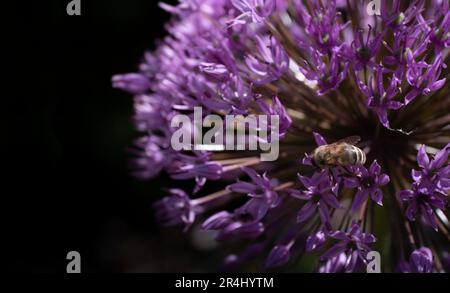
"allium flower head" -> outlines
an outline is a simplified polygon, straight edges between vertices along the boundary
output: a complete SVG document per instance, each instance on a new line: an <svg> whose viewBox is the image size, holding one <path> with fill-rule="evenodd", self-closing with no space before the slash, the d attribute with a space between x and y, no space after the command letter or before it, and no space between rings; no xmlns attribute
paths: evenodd
<svg viewBox="0 0 450 293"><path fill-rule="evenodd" d="M131 149L131 163L135 175L143 180L166 174L173 180L173 188L163 192L155 204L156 216L166 225L184 225L186 232L193 223L200 222L203 229L216 231L216 240L237 245L221 246L228 255L223 260L228 269L259 260L260 268L282 268L303 261L305 253L314 256L317 262L308 271L325 272L364 272L368 263L367 254L375 248L379 250L383 271L422 272L439 272L448 270L450 223L449 197L450 185L450 84L448 79L450 59L450 13L448 0L381 1L381 15L368 15L366 1L258 0L180 0L178 5L160 4L174 16L167 27L168 36L158 43L157 50L145 54L137 72L117 75L112 78L112 85L134 95L134 124L141 135ZM260 143L276 142L279 146L279 157L272 161L261 160L261 156L267 149L175 149L172 145L174 134L182 128L186 137L195 138L213 126L178 125L173 120L181 114L195 121L198 107L202 110L200 119L238 115L242 121L256 115L257 124L246 129L279 131L258 139ZM314 150L319 146L327 151L323 164L315 164ZM351 147L340 149L346 137L360 137L360 141L352 143L360 152ZM260 115L276 116L279 123L265 122ZM223 130L214 130L211 137L220 138ZM181 189L178 180L191 187Z"/></svg>

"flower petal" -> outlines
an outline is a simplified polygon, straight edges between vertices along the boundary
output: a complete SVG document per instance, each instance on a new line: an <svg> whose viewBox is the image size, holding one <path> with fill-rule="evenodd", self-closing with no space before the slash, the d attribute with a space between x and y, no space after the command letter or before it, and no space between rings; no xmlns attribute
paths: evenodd
<svg viewBox="0 0 450 293"><path fill-rule="evenodd" d="M290 247L286 245L276 245L271 251L268 256L265 265L266 268L272 268L281 266L285 264L289 261L290 257Z"/></svg>
<svg viewBox="0 0 450 293"><path fill-rule="evenodd" d="M327 143L326 141L319 133L313 132L314 138L315 140L317 145L319 146L326 145Z"/></svg>
<svg viewBox="0 0 450 293"><path fill-rule="evenodd" d="M351 208L352 212L354 212L358 210L367 199L368 197L368 190L358 190L354 198L353 203Z"/></svg>
<svg viewBox="0 0 450 293"><path fill-rule="evenodd" d="M315 211L316 209L316 205L310 202L307 202L302 208L299 212L297 216L297 222L299 222L300 223L305 221L310 218Z"/></svg>
<svg viewBox="0 0 450 293"><path fill-rule="evenodd" d="M383 186L389 183L390 181L390 177L388 175L384 174L383 174L379 176L378 181L379 182L377 182L379 186Z"/></svg>
<svg viewBox="0 0 450 293"><path fill-rule="evenodd" d="M425 150L425 146L423 145L422 144L418 152L417 157L417 161L419 166L424 169L427 169L429 165L429 158Z"/></svg>
<svg viewBox="0 0 450 293"><path fill-rule="evenodd" d="M378 205L383 206L382 202L383 196L382 191L378 188L373 192L371 193L371 197L373 201L377 203Z"/></svg>

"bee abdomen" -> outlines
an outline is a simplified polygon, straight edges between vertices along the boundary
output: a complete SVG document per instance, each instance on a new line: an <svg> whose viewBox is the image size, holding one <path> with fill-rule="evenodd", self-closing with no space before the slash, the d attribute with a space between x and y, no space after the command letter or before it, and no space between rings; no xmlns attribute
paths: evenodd
<svg viewBox="0 0 450 293"><path fill-rule="evenodd" d="M362 150L357 147L353 146L353 150L356 156L356 159L354 163L356 165L364 165L366 161L366 156L364 152Z"/></svg>

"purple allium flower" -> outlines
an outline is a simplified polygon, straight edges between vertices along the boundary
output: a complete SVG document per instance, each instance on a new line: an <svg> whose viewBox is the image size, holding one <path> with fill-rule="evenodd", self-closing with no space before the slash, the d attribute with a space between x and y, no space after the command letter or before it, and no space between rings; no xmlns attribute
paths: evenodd
<svg viewBox="0 0 450 293"><path fill-rule="evenodd" d="M433 257L432 253L430 249L426 247L421 248L413 251L409 259L409 262L403 261L399 264L399 268L400 272L405 273L431 273L433 268Z"/></svg>
<svg viewBox="0 0 450 293"><path fill-rule="evenodd" d="M199 214L202 210L201 206L197 206L193 203L189 197L183 190L177 189L168 189L169 195L154 204L154 208L157 210L156 217L163 223L167 226L171 226L183 223L188 227L194 223L197 214Z"/></svg>
<svg viewBox="0 0 450 293"><path fill-rule="evenodd" d="M167 173L173 182L167 196L155 203L156 216L165 224L190 226L195 222L201 222L203 229L217 231L217 241L235 242L232 248L243 250L229 254L224 265L228 269L243 266L257 258L269 268L289 264L303 268L303 254L322 255L318 268L308 267L308 271L329 272L364 272L367 252L377 236L379 254L392 256L392 263L401 263L405 271L432 271L431 249L434 254L436 271L449 270L442 258L449 255L450 127L450 85L447 79L450 60L450 21L449 2L444 0L381 1L381 15L367 15L367 2L356 0L180 0L178 5L160 4L174 16L166 27L168 36L159 42L155 51L146 53L136 73L114 75L112 85L133 94L134 115L132 121L139 133L131 150L133 174L140 179L149 179ZM202 109L202 120L211 114L223 119L228 115L241 115L244 119L253 115L278 115L279 127L258 117L257 131L279 129L278 137L258 137L258 143L272 141L278 143L279 157L274 161L261 161L262 150L175 150L170 142L176 130L171 124L180 113L193 119L197 106ZM368 162L364 166L344 163L315 166L313 156L315 148L327 145L328 159L343 159L342 140L351 136L359 136L361 141L354 146L364 152ZM206 128L182 125L188 136L197 137ZM415 251L408 262L404 262L403 252ZM385 263L382 267L395 272L391 264ZM426 226L432 226L437 232L429 231Z"/></svg>
<svg viewBox="0 0 450 293"><path fill-rule="evenodd" d="M287 132L292 123L292 121L291 117L287 114L286 110L281 102L278 97L274 96L272 99L272 103L269 107L262 99L257 99L256 102L259 106L262 112L267 115L277 115L279 119L279 126L278 124L279 132L279 138L283 138Z"/></svg>
<svg viewBox="0 0 450 293"><path fill-rule="evenodd" d="M431 193L435 191L440 192L444 195L446 195L445 191L450 189L450 167L448 163L448 159L450 152L450 142L442 150L438 151L432 160L430 160L425 150L425 146L421 145L417 155L417 160L420 170L412 170L412 177L414 181L419 183L421 188L425 188L427 192Z"/></svg>
<svg viewBox="0 0 450 293"><path fill-rule="evenodd" d="M221 241L239 238L255 238L261 235L264 231L264 226L260 221L264 216L264 212L259 209L261 207L257 202L250 200L244 205L233 212L235 213L220 212L210 217L203 223L202 227L207 230L218 230L219 232L216 237L217 241Z"/></svg>
<svg viewBox="0 0 450 293"><path fill-rule="evenodd" d="M412 87L412 89L405 97L405 104L409 103L420 94L427 95L442 88L446 82L445 78L439 80L443 64L442 62L442 58L439 54L434 60L433 64L424 66L421 64L415 64L409 67L406 73L406 78L408 82Z"/></svg>
<svg viewBox="0 0 450 293"><path fill-rule="evenodd" d="M352 205L352 211L358 210L361 206L367 199L370 194L373 201L382 206L383 193L380 188L381 187L389 183L390 179L388 175L381 173L381 168L375 160L367 170L365 167L360 167L358 171L359 174L355 177L349 177L344 180L344 186L350 188L358 188L355 198Z"/></svg>
<svg viewBox="0 0 450 293"><path fill-rule="evenodd" d="M438 192L429 192L425 189L421 189L418 183L414 183L411 190L403 190L399 192L399 196L401 200L406 202L407 206L405 213L406 217L411 221L414 221L416 219L416 215L421 215L426 223L436 230L438 229L436 220L434 212L435 209L444 209L446 204L446 200L444 195Z"/></svg>
<svg viewBox="0 0 450 293"><path fill-rule="evenodd" d="M264 84L278 79L288 69L289 61L288 55L284 51L284 49L275 38L271 37L267 40L265 40L257 36L255 39L255 43L258 55L248 55L245 60L246 63L250 71L250 75L256 75L253 79L256 84Z"/></svg>
<svg viewBox="0 0 450 293"><path fill-rule="evenodd" d="M450 48L450 5L448 1L439 1L442 3L436 3L436 18L433 20L427 21L420 16L420 22L423 28L425 28L426 32L430 34L430 40L435 46L435 51L437 55L440 52L445 48Z"/></svg>
<svg viewBox="0 0 450 293"><path fill-rule="evenodd" d="M270 16L273 12L275 10L276 0L231 0L232 3L242 14L237 17L234 21L234 23L240 23L245 22L246 19L251 19L251 21L258 23L264 21L264 19Z"/></svg>
<svg viewBox="0 0 450 293"><path fill-rule="evenodd" d="M135 141L134 146L129 152L135 156L131 161L131 164L133 168L133 173L136 178L143 180L153 178L170 165L175 154L172 150L168 149L163 139L161 139L155 136L143 137Z"/></svg>
<svg viewBox="0 0 450 293"><path fill-rule="evenodd" d="M298 176L305 189L299 192L292 191L291 195L296 198L307 201L297 215L297 221L301 223L307 220L313 216L314 216L317 211L323 224L329 224L330 219L329 212L329 208L341 208L337 197L338 189L338 184L333 185L326 171L317 172L310 178L300 175Z"/></svg>
<svg viewBox="0 0 450 293"><path fill-rule="evenodd" d="M367 106L375 111L380 121L385 128L390 128L390 124L388 119L387 110L390 109L397 110L403 106L403 103L394 100L393 98L397 95L398 91L398 80L394 75L390 80L388 88L385 91L383 84L383 68L379 66L376 70L375 81L375 86L373 86L371 77L369 80L369 84L367 87L361 80L359 83L360 90L362 91L367 98Z"/></svg>
<svg viewBox="0 0 450 293"><path fill-rule="evenodd" d="M436 230L438 229L435 213L435 209L445 209L447 204L448 190L450 190L450 166L448 162L448 158L450 151L450 142L442 150L438 151L431 161L425 150L425 146L421 145L417 154L417 162L421 170L412 170L411 174L414 181L411 190L403 190L398 193L401 200L406 202L407 206L405 214L407 218L411 221L415 220L416 215L421 215L426 223Z"/></svg>
<svg viewBox="0 0 450 293"><path fill-rule="evenodd" d="M364 67L368 66L372 68L376 68L377 66L373 59L378 53L381 47L381 43L383 35L382 32L370 40L370 37L372 30L371 26L365 40L364 39L364 31L359 31L355 33L355 38L353 42L351 47L351 51L348 57L351 61L356 72L364 69Z"/></svg>
<svg viewBox="0 0 450 293"><path fill-rule="evenodd" d="M337 9L335 0L332 0L327 3L327 7L322 7L317 1L311 1L305 5L300 1L295 1L295 7L298 13L299 21L301 24L304 31L302 36L309 41L304 41L299 38L302 47L307 47L312 46L321 53L328 53L334 48L339 47L342 43L339 35L343 28L343 25L339 23L338 11Z"/></svg>
<svg viewBox="0 0 450 293"><path fill-rule="evenodd" d="M252 206L257 206L256 210L259 212L256 213L258 219L262 219L270 208L274 208L278 205L279 201L278 193L274 189L277 185L276 180L269 180L265 174L261 175L256 173L253 169L242 167L243 171L249 176L253 183L242 181L229 185L228 184L228 189L234 192L240 193L244 193L251 197L250 201L248 201L252 204L247 203L247 205Z"/></svg>
<svg viewBox="0 0 450 293"><path fill-rule="evenodd" d="M405 11L401 11L401 0L393 0L391 6L387 5L392 1L381 1L381 17L383 21L385 26L389 27L395 32L397 32L406 29L410 25L413 20L419 16L423 5L423 1L417 0L411 1L411 4L409 4Z"/></svg>
<svg viewBox="0 0 450 293"><path fill-rule="evenodd" d="M371 250L369 245L375 242L376 238L371 234L366 233L362 233L359 224L353 223L348 232L336 231L329 234L330 237L336 239L338 242L325 252L321 257L322 260L330 260L344 252L347 257L344 268L346 272L352 272L355 268L359 260L366 263L366 254Z"/></svg>
<svg viewBox="0 0 450 293"><path fill-rule="evenodd" d="M305 60L303 66L299 66L299 70L303 73L306 78L310 80L316 81L320 89L318 92L318 95L323 95L330 91L336 90L339 86L346 76L348 66L348 62L343 64L343 70L341 67L341 60L336 52L331 53L331 60L328 62L324 62L322 56L316 51L312 51L311 55L311 59L309 62Z"/></svg>
<svg viewBox="0 0 450 293"><path fill-rule="evenodd" d="M383 43L384 47L388 50L389 54L383 58L383 65L386 67L384 71L392 71L397 80L401 81L406 73L407 68L419 65L424 65L424 61L415 61L423 55L427 48L429 35L416 27L408 27L395 33L395 39L390 46L385 40Z"/></svg>
<svg viewBox="0 0 450 293"><path fill-rule="evenodd" d="M251 178L252 183L242 181L229 185L228 188L231 192L247 194L250 198L247 202L232 213L225 211L218 212L210 217L203 223L202 228L209 230L220 230L216 240L226 240L232 238L257 238L264 230L264 226L261 222L267 214L269 210L275 208L279 203L278 193L275 189L277 185L275 180L269 180L265 174L261 175L249 168L243 168L243 171Z"/></svg>

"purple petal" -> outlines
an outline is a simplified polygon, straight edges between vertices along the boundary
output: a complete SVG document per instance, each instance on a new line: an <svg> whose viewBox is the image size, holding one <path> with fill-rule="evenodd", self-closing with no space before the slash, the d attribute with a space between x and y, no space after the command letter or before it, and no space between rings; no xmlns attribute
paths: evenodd
<svg viewBox="0 0 450 293"><path fill-rule="evenodd" d="M145 92L150 88L150 84L146 76L136 73L127 73L129 74L114 75L112 78L113 87L118 88L131 93L136 94L141 94Z"/></svg>
<svg viewBox="0 0 450 293"><path fill-rule="evenodd" d="M299 212L297 216L297 222L299 222L300 223L305 221L310 218L315 211L316 209L316 204L309 202L305 204Z"/></svg>
<svg viewBox="0 0 450 293"><path fill-rule="evenodd" d="M404 104L400 102L396 101L389 101L387 105L388 108L390 109L397 110L401 108Z"/></svg>
<svg viewBox="0 0 450 293"><path fill-rule="evenodd" d="M412 177L414 181L419 181L421 178L423 173L421 172L423 171L419 171L412 169L411 172L411 177Z"/></svg>
<svg viewBox="0 0 450 293"><path fill-rule="evenodd" d="M361 241L366 244L368 244L376 242L376 239L374 235L366 233L362 233L361 237Z"/></svg>
<svg viewBox="0 0 450 293"><path fill-rule="evenodd" d="M338 200L334 194L328 193L323 193L322 196L322 200L325 201L326 204L332 207L337 209L341 207L341 206Z"/></svg>
<svg viewBox="0 0 450 293"><path fill-rule="evenodd" d="M337 230L339 231L334 231L330 233L329 232L329 236L335 239L343 240L347 240L348 238L345 232L341 231Z"/></svg>
<svg viewBox="0 0 450 293"><path fill-rule="evenodd" d="M431 163L430 169L436 169L440 168L447 162L450 152L450 142L449 144L448 144L441 150L435 155L434 159Z"/></svg>
<svg viewBox="0 0 450 293"><path fill-rule="evenodd" d="M298 174L298 178L304 186L305 187L307 188L311 186L311 183L309 178L300 174Z"/></svg>
<svg viewBox="0 0 450 293"><path fill-rule="evenodd" d="M421 93L419 92L415 89L412 90L412 91L408 93L405 97L405 105L407 105Z"/></svg>
<svg viewBox="0 0 450 293"><path fill-rule="evenodd" d="M379 186L383 186L389 183L390 181L390 177L388 175L384 174L382 174L378 179L378 184Z"/></svg>
<svg viewBox="0 0 450 293"><path fill-rule="evenodd" d="M380 173L381 169L380 165L378 164L376 160L374 160L369 169L370 174L374 175L378 175Z"/></svg>
<svg viewBox="0 0 450 293"><path fill-rule="evenodd" d="M430 249L426 247L422 247L422 248L416 250L411 254L410 261L410 265L413 271L417 273L429 273L432 271L433 261L433 257L432 253Z"/></svg>
<svg viewBox="0 0 450 293"><path fill-rule="evenodd" d="M429 207L426 207L422 205L421 208L421 212L424 219L426 223L430 225L435 231L438 231L438 229L436 221L433 210Z"/></svg>
<svg viewBox="0 0 450 293"><path fill-rule="evenodd" d="M412 201L409 205L407 209L406 208L405 216L409 219L407 220L414 221L415 219L415 215L417 212L418 207L416 202L414 201Z"/></svg>
<svg viewBox="0 0 450 293"><path fill-rule="evenodd" d="M322 260L328 260L337 255L345 251L347 246L347 243L345 242L339 242L333 246L323 254L320 258Z"/></svg>
<svg viewBox="0 0 450 293"><path fill-rule="evenodd" d="M319 213L322 223L329 223L330 221L329 212L328 207L320 201L318 207Z"/></svg>
<svg viewBox="0 0 450 293"><path fill-rule="evenodd" d="M248 224L244 224L240 222L233 222L220 231L216 238L217 241L222 241L231 239L236 238L242 238L249 239L256 238L264 232L264 225L259 222L255 222Z"/></svg>
<svg viewBox="0 0 450 293"><path fill-rule="evenodd" d="M377 203L378 205L383 206L382 201L383 196L382 191L378 188L373 192L371 193L371 197L373 201Z"/></svg>
<svg viewBox="0 0 450 293"><path fill-rule="evenodd" d="M267 201L263 198L252 198L245 204L240 209L240 211L244 211L249 214L253 216L253 220L259 221L263 219L267 213L269 209L269 205Z"/></svg>
<svg viewBox="0 0 450 293"><path fill-rule="evenodd" d="M313 132L314 137L315 141L318 146L327 145L327 142L326 141L319 133Z"/></svg>
<svg viewBox="0 0 450 293"><path fill-rule="evenodd" d="M390 125L387 114L386 109L383 108L382 110L381 108L376 111L376 112L378 116L379 120L384 127L389 128L390 128Z"/></svg>
<svg viewBox="0 0 450 293"><path fill-rule="evenodd" d="M347 188L354 188L359 187L360 183L360 182L356 177L353 177L349 178L345 178L344 181L344 186Z"/></svg>
<svg viewBox="0 0 450 293"><path fill-rule="evenodd" d="M202 227L203 229L208 230L214 230L221 229L230 223L231 219L231 215L229 212L223 211L222 211L211 216L203 222Z"/></svg>
<svg viewBox="0 0 450 293"><path fill-rule="evenodd" d="M430 91L436 91L442 88L444 85L446 81L445 77L444 79L439 80L433 83L429 86Z"/></svg>
<svg viewBox="0 0 450 293"><path fill-rule="evenodd" d="M273 248L267 258L265 265L265 267L270 268L278 267L283 265L287 263L289 261L290 255L290 247L285 245L278 245L274 247Z"/></svg>
<svg viewBox="0 0 450 293"><path fill-rule="evenodd" d="M350 273L354 271L356 267L359 256L358 251L356 250L352 252L351 255L348 256L346 263L346 267L345 271L346 273Z"/></svg>
<svg viewBox="0 0 450 293"><path fill-rule="evenodd" d="M310 154L305 154L305 156L302 160L301 162L304 166L305 165L311 166L313 164L312 161L313 160L312 156L308 155Z"/></svg>
<svg viewBox="0 0 450 293"><path fill-rule="evenodd" d="M428 199L429 204L433 206L434 207L441 209L445 209L445 200L438 197L434 197L434 196Z"/></svg>
<svg viewBox="0 0 450 293"><path fill-rule="evenodd" d="M260 183L261 179L261 177L254 169L246 167L242 167L241 169L251 178L253 182L257 184Z"/></svg>
<svg viewBox="0 0 450 293"><path fill-rule="evenodd" d="M250 183L241 181L227 186L228 189L234 192L241 193L250 193L254 192L257 188L255 185Z"/></svg>
<svg viewBox="0 0 450 293"><path fill-rule="evenodd" d="M367 199L368 197L368 190L358 190L354 198L351 210L354 212L358 210Z"/></svg>
<svg viewBox="0 0 450 293"><path fill-rule="evenodd" d="M289 193L289 195L295 198L303 200L310 200L312 196L310 194L303 192L299 190L291 189L286 189L285 191Z"/></svg>
<svg viewBox="0 0 450 293"><path fill-rule="evenodd" d="M327 261L325 265L319 268L319 272L322 273L336 273L343 272L343 269L347 262L347 257L345 253L340 253L340 254Z"/></svg>
<svg viewBox="0 0 450 293"><path fill-rule="evenodd" d="M417 157L417 161L419 166L424 169L427 169L429 165L429 158L425 151L425 146L423 145L422 144L418 152Z"/></svg>
<svg viewBox="0 0 450 293"><path fill-rule="evenodd" d="M306 245L306 250L308 251L312 251L318 249L323 246L324 242L325 244L326 237L325 233L321 230L319 230L319 231L312 235L311 235L307 238Z"/></svg>
<svg viewBox="0 0 450 293"><path fill-rule="evenodd" d="M414 192L411 190L403 190L399 192L398 195L401 200L404 201L411 199L414 195Z"/></svg>

